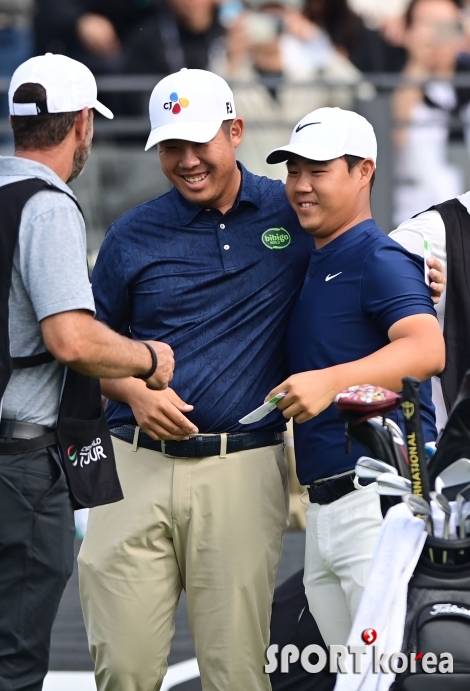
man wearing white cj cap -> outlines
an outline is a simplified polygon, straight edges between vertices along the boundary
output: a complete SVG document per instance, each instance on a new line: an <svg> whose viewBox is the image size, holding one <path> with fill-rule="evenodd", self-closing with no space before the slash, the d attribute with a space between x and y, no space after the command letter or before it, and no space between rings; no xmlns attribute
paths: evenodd
<svg viewBox="0 0 470 691"><path fill-rule="evenodd" d="M161 686L174 627L173 616L183 588L204 691L269 691L270 683L264 667L275 578L280 555L282 535L288 520L287 477L283 445L284 420L278 411L246 429L238 420L260 405L267 391L286 376L283 344L288 314L305 272L312 243L287 202L282 182L254 176L236 161L236 149L242 138L243 121L237 116L231 90L223 79L205 70L183 70L158 82L149 101L152 127L146 149L158 145L160 165L173 186L169 192L129 212L111 226L101 247L92 279L98 318L120 333L132 332L135 338L161 337L173 347L178 364L172 386L164 396L147 394L143 385L131 379L101 383L110 402L106 410L125 498L120 506L92 509L79 560L81 597L99 691L156 691Z"/></svg>

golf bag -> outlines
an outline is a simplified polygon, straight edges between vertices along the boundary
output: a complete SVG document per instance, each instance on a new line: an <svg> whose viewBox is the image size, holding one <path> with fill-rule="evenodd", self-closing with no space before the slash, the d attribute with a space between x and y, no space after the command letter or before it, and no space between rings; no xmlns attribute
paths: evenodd
<svg viewBox="0 0 470 691"><path fill-rule="evenodd" d="M463 540L445 540L429 536L426 541L422 554L409 584L408 595L407 613L402 651L408 659L417 656L415 673L409 669L397 675L391 691L469 691L470 682L470 538ZM423 668L422 656L431 652L437 657L436 671L432 673L426 672ZM449 561L445 564L433 563L428 557L430 547L435 554L444 549L449 553ZM452 655L452 673L446 673L439 663L440 657L445 653ZM467 563L457 564L465 558Z"/></svg>
<svg viewBox="0 0 470 691"><path fill-rule="evenodd" d="M303 568L275 589L270 632L270 644L278 644L280 649L289 644L295 645L301 651L310 644L317 644L327 650L317 625L309 610L303 582ZM336 675L326 669L313 675L303 669L299 661L289 664L289 672L282 672L279 668L270 674L270 678L273 691L333 691Z"/></svg>
<svg viewBox="0 0 470 691"><path fill-rule="evenodd" d="M407 611L402 650L407 661L392 686L393 691L467 691L470 687L470 537L455 539L442 539L429 534L408 588ZM463 457L470 458L470 370L465 376L458 396L428 469L424 462L424 453L419 415L419 383L409 378L404 379L404 399L403 403L407 440L412 436L416 439L414 457L419 457L419 471L423 495L427 498L438 476L452 464ZM347 434L367 447L373 457L401 470L396 461L401 460L391 442L385 419L386 412L375 413L385 417L368 419L350 406L350 410L344 410L343 415L347 423ZM465 483L446 488L454 493L446 495L451 501L467 482L468 477ZM412 474L412 480L416 482L416 476ZM382 504L383 511L388 507ZM413 473L417 472L415 464Z"/></svg>
<svg viewBox="0 0 470 691"><path fill-rule="evenodd" d="M392 691L467 691L470 687L470 538L446 540L429 535L417 566L409 584L406 620L402 652L416 659L416 670L413 674L409 669L397 675ZM455 403L429 466L429 478L432 488L437 477L456 460L470 456L470 370L465 376ZM437 662L444 653L452 655L452 670L431 663L437 670L431 674L423 668L422 655L433 653ZM455 500L455 495L464 485L449 487L454 493L447 498Z"/></svg>

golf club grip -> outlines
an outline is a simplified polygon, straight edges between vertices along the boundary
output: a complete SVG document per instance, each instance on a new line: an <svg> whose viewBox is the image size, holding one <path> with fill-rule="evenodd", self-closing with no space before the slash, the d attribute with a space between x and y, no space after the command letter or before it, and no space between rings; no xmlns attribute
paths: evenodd
<svg viewBox="0 0 470 691"><path fill-rule="evenodd" d="M402 381L403 385L403 395L402 406L406 435L406 441L409 460L413 495L421 496L429 502L429 495L431 488L426 462L423 433L420 412L420 401L419 397L420 381L413 377L404 377Z"/></svg>

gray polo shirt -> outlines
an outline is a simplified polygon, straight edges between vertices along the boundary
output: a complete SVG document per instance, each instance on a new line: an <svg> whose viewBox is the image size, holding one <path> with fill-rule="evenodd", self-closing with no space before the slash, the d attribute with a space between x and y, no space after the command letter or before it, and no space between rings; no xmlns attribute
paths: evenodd
<svg viewBox="0 0 470 691"><path fill-rule="evenodd" d="M84 221L74 201L71 190L49 167L23 158L0 156L0 186L33 177L44 179L65 192L65 194L46 190L39 192L28 201L23 210L18 243L14 255L12 281L9 303L10 352L13 357L34 355L46 351L39 323L46 317L65 311L83 309L94 313L94 301L88 276L86 260L86 238ZM2 418L53 426L56 420L65 367L55 361L38 367L14 371L6 390L3 401Z"/></svg>

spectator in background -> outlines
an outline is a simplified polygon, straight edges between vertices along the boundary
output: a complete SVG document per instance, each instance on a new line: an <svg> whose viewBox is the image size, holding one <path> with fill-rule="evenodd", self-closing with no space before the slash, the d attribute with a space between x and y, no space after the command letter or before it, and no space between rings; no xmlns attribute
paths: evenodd
<svg viewBox="0 0 470 691"><path fill-rule="evenodd" d="M116 72L166 74L185 67L206 69L210 62L210 54L214 44L223 34L216 15L218 0L66 0L38 0L38 11L36 19L36 49L40 52L48 51L61 52L84 62L98 74L103 74Z"/></svg>
<svg viewBox="0 0 470 691"><path fill-rule="evenodd" d="M38 12L36 18L36 51L63 53L84 63L97 75L110 74L148 74L163 75L177 71L183 67L208 69L212 67L212 56L222 41L223 31L217 20L218 0L66 0L38 0ZM129 99L128 97L113 93L102 100L117 114L131 116L146 112L146 97Z"/></svg>
<svg viewBox="0 0 470 691"><path fill-rule="evenodd" d="M265 160L265 151L285 141L293 126L305 113L322 106L352 107L355 85L361 75L343 54L337 50L326 33L302 14L303 0L246 0L246 8L240 3L223 3L220 18L227 28L226 41L226 60L214 69L227 78L236 80L234 91L239 111L249 126L239 150L240 157L248 167L257 174L285 179L286 170L284 165L268 166ZM303 83L324 77L328 83L304 87ZM256 84L256 80L260 75L266 81ZM232 14L225 13L228 6ZM233 11L238 4L238 12Z"/></svg>
<svg viewBox="0 0 470 691"><path fill-rule="evenodd" d="M18 66L32 56L31 22L34 0L0 0L0 77L10 77ZM8 100L6 94L1 94L0 99L0 118L8 118Z"/></svg>
<svg viewBox="0 0 470 691"><path fill-rule="evenodd" d="M350 60L356 68L365 73L398 71L402 68L404 61L404 53L402 48L389 41L382 33L375 28L371 28L364 23L363 19L352 10L347 0L305 0L305 7L304 14L309 20L324 29L337 49Z"/></svg>
<svg viewBox="0 0 470 691"><path fill-rule="evenodd" d="M468 112L470 93L469 89L457 89L445 81L430 81L424 87L411 85L401 87L394 93L393 110L397 124L395 132L397 185L395 189L395 208L394 221L398 224L419 212L445 200L459 195L465 190L461 172L447 161L447 146L452 116ZM405 45L409 55L402 75L412 79L421 80L436 78L440 80L452 79L457 71L468 70L469 63L460 10L457 0L412 0L405 16Z"/></svg>
<svg viewBox="0 0 470 691"><path fill-rule="evenodd" d="M128 36L137 27L141 26L152 17L155 11L153 0L143 0L139 3L131 0L50 0L37 0L38 9L35 18L35 48L38 53L48 52L61 53L83 62L97 74L103 74L122 71L124 63L124 48Z"/></svg>
<svg viewBox="0 0 470 691"><path fill-rule="evenodd" d="M163 0L156 4L158 7L152 19L130 35L128 43L128 54L125 68L128 73L148 73L164 75L177 71L184 67L195 69L211 69L215 55L223 48L223 30L218 20L218 12L219 0Z"/></svg>

